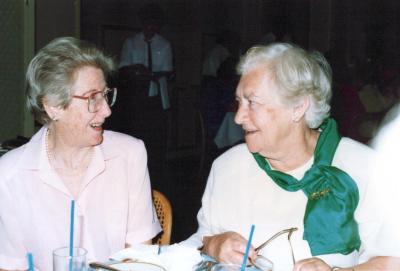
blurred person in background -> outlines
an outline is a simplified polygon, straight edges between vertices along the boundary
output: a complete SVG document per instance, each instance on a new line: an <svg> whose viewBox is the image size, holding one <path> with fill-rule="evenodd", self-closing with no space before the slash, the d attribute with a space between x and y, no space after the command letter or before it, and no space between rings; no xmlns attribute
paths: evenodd
<svg viewBox="0 0 400 271"><path fill-rule="evenodd" d="M134 65L138 74L149 76L150 81L149 92L150 97L161 95L162 109L168 109L170 106L167 81L168 76L172 74L173 68L173 56L170 42L159 34L164 20L164 13L160 6L154 3L144 5L140 10L138 14L142 24L142 31L126 40L123 45L119 67L121 68Z"/></svg>
<svg viewBox="0 0 400 271"><path fill-rule="evenodd" d="M237 65L241 44L241 40L238 34L230 30L225 29L220 31L216 40L216 44L211 49L208 53L203 63L201 92L200 95L200 102L201 110L204 119L208 143L212 142L222 122L227 111L231 111L234 106L234 94L238 81L238 76L234 67Z"/></svg>

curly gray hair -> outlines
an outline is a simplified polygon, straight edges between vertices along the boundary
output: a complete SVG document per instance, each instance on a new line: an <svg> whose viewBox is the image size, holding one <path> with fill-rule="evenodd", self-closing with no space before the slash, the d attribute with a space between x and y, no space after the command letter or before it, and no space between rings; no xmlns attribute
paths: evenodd
<svg viewBox="0 0 400 271"><path fill-rule="evenodd" d="M310 53L295 45L284 43L275 43L268 46L258 46L250 48L240 61L237 68L238 74L245 74L254 68L263 67L270 72L271 77L278 88L279 93L277 93L283 102L289 105L294 104L302 98L306 96L310 96L310 106L305 115L305 121L310 128L316 128L329 116L330 108L329 104L332 95L331 88L332 72L330 66L322 54L315 51Z"/></svg>

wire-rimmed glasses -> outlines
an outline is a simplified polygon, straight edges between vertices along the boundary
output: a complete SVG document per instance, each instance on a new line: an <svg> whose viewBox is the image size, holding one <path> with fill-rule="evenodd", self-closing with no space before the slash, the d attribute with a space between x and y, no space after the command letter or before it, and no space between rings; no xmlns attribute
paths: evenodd
<svg viewBox="0 0 400 271"><path fill-rule="evenodd" d="M266 241L256 248L255 249L255 250L257 254L256 258L254 260L250 259L249 260L252 265L261 270L264 262L269 262L270 260L258 253L268 244L276 238L283 234L288 233L288 240L290 247L293 264L294 266L295 262L295 259L293 249L291 242L291 236L294 231L298 230L299 229L294 227L294 228L285 229L275 234Z"/></svg>
<svg viewBox="0 0 400 271"><path fill-rule="evenodd" d="M88 111L91 113L95 113L99 111L102 105L104 100L105 100L109 107L112 107L115 103L117 95L117 89L115 88L106 88L105 90L92 92L89 96L84 96L74 95L71 97L86 100L87 100L88 106Z"/></svg>
<svg viewBox="0 0 400 271"><path fill-rule="evenodd" d="M288 228L290 229L285 229L275 234L266 241L256 248L255 249L257 256L253 261L250 257L249 260L249 264L262 271L267 270L271 270L271 266L273 266L273 262L272 262L267 258L260 254L261 250L272 241L283 234L288 233L288 240L290 247L293 264L295 264L295 259L293 249L291 242L291 236L294 231L298 230L298 228ZM216 260L207 255L202 253L203 261L196 265L193 270L196 271L212 271L214 266L218 264Z"/></svg>

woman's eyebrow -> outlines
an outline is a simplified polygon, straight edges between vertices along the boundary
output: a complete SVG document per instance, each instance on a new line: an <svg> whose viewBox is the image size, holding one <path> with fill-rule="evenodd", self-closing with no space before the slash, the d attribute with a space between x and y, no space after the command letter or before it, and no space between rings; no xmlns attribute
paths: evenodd
<svg viewBox="0 0 400 271"><path fill-rule="evenodd" d="M256 98L257 99L262 97L256 93L252 92L247 95L244 95L248 98Z"/></svg>
<svg viewBox="0 0 400 271"><path fill-rule="evenodd" d="M97 92L102 90L92 89L90 90L89 90L83 93L82 96L85 96L94 92ZM106 88L105 86L104 90Z"/></svg>

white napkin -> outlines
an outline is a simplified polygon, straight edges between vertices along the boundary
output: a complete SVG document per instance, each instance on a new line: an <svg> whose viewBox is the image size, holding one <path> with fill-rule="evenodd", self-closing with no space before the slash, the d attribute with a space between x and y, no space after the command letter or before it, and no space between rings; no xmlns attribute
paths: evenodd
<svg viewBox="0 0 400 271"><path fill-rule="evenodd" d="M120 261L127 258L134 259L146 262L157 264L163 267L169 271L185 271L192 270L194 265L198 264L202 259L200 253L196 248L191 247L180 244L175 244L161 247L161 252L158 256L158 245L145 245L141 244L139 245L135 245L129 248L120 251L111 256L110 259Z"/></svg>

